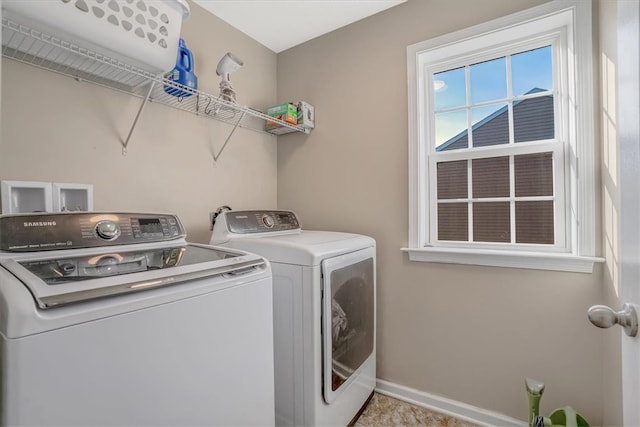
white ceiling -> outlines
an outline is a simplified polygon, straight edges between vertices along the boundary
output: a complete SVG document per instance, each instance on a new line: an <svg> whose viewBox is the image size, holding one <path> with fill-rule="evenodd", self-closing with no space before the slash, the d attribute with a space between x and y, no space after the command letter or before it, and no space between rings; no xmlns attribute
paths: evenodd
<svg viewBox="0 0 640 427"><path fill-rule="evenodd" d="M408 0L192 0L218 17L262 44L277 53L389 8L403 3Z"/></svg>

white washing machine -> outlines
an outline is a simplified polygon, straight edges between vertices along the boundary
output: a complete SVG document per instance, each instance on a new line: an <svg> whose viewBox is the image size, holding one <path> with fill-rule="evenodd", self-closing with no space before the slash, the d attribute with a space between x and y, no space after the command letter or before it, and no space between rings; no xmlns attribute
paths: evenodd
<svg viewBox="0 0 640 427"><path fill-rule="evenodd" d="M274 425L274 402L271 270L268 261L261 257L241 251L187 243L181 223L174 215L93 213L36 214L0 216L0 424L11 426L99 426Z"/></svg>
<svg viewBox="0 0 640 427"><path fill-rule="evenodd" d="M259 254L271 262L273 278L275 381L275 408L277 425L345 426L352 422L372 396L376 380L376 260L375 241L367 236L345 233L302 230L294 213L289 211L254 210L250 211L223 211L217 216L210 243Z"/></svg>

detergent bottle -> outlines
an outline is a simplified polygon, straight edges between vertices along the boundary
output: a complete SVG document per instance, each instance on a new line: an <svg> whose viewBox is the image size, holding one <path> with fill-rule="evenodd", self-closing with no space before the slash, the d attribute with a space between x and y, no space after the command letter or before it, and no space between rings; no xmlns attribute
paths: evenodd
<svg viewBox="0 0 640 427"><path fill-rule="evenodd" d="M166 79L188 88L196 90L197 88L197 77L194 71L195 66L192 53L186 46L184 40L180 37L179 42L176 64L173 70L165 74ZM191 96L193 93L189 91L181 90L178 88L165 84L164 87L165 92L173 96L180 97L184 97Z"/></svg>

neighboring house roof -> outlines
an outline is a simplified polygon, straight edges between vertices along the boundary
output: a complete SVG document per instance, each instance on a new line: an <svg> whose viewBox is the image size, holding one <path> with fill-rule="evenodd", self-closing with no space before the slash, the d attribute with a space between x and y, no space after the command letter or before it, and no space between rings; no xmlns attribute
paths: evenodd
<svg viewBox="0 0 640 427"><path fill-rule="evenodd" d="M513 103L514 129L514 138L516 142L521 142L545 139L550 139L554 137L554 115L553 96L548 95L521 100ZM477 147L509 143L508 107L504 106L472 126L474 148ZM464 130L437 147L435 151L444 151L468 148L468 130ZM533 88L525 95L547 91L539 88Z"/></svg>

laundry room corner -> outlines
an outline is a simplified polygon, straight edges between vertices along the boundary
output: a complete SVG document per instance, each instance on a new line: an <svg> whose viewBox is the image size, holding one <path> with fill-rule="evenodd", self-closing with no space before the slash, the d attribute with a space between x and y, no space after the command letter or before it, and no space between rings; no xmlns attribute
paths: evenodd
<svg viewBox="0 0 640 427"><path fill-rule="evenodd" d="M160 212L175 212L182 220L191 241L205 243L210 237L209 213L222 204L229 204L235 207L276 207L276 137L242 128L237 129L217 161L212 160L228 137L231 126L150 102L144 108L130 138L126 155L122 154L122 144L131 129L142 99L32 67L3 57L1 70L2 88L0 180L9 180L80 183L93 185L96 210ZM244 67L233 75L238 102L261 110L274 103L276 96L276 54L191 1L191 14L182 26L182 35L193 54L200 89L217 94L220 77L216 75L216 65L226 52L232 52L244 61Z"/></svg>
<svg viewBox="0 0 640 427"><path fill-rule="evenodd" d="M372 236L377 242L378 265L377 318L378 380L525 420L528 410L523 380L528 376L546 380L547 388L542 410L549 411L570 403L596 425L602 418L602 353L599 332L586 321L586 309L600 300L602 267L597 264L591 274L410 261L401 248L407 247L409 224L408 151L407 46L539 5L544 1L411 1L278 54L278 97L283 100L295 96L310 100L317 107L316 128L312 134L280 137L278 152L278 208L295 210L306 228L354 232Z"/></svg>

